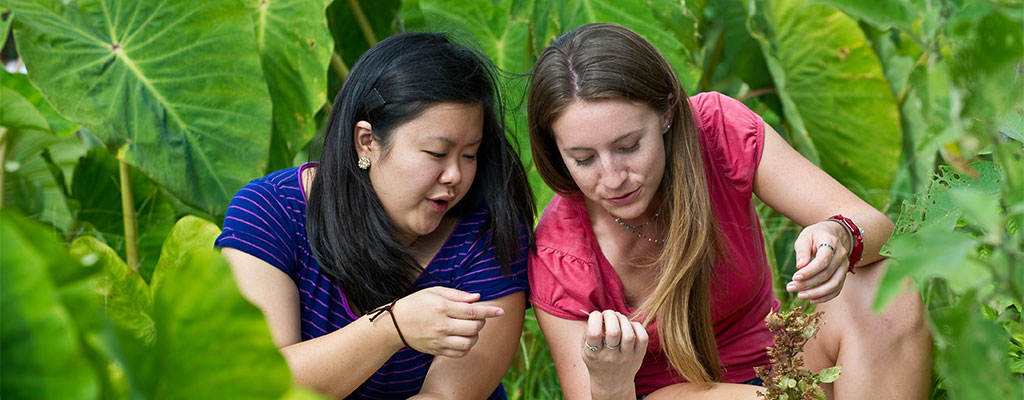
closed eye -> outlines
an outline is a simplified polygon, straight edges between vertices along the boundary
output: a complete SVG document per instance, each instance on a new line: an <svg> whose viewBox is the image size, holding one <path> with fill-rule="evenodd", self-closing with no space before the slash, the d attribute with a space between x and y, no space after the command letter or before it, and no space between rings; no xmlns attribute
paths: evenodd
<svg viewBox="0 0 1024 400"><path fill-rule="evenodd" d="M432 157L438 159L442 159L447 155L444 153L440 153L429 151L423 151Z"/></svg>
<svg viewBox="0 0 1024 400"><path fill-rule="evenodd" d="M639 141L638 141L633 144L633 145L619 149L620 152L624 153L628 153L633 152L637 150L639 146Z"/></svg>
<svg viewBox="0 0 1024 400"><path fill-rule="evenodd" d="M593 163L594 157L592 156L585 159L579 160L581 159L574 159L575 164L578 166L587 166Z"/></svg>
<svg viewBox="0 0 1024 400"><path fill-rule="evenodd" d="M476 159L476 155L474 154L464 154L463 157L470 160L474 160Z"/></svg>

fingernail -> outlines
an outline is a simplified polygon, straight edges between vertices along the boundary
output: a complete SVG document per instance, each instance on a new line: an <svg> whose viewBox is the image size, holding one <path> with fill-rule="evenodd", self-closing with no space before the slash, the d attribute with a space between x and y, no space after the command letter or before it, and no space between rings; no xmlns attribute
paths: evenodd
<svg viewBox="0 0 1024 400"><path fill-rule="evenodd" d="M500 308L495 312L495 316L502 316L504 313L503 309L500 309Z"/></svg>
<svg viewBox="0 0 1024 400"><path fill-rule="evenodd" d="M796 263L798 266L803 265L807 262L807 259L803 257L802 257L798 259Z"/></svg>
<svg viewBox="0 0 1024 400"><path fill-rule="evenodd" d="M796 290L796 284L792 282L790 282L786 287L788 292L792 292Z"/></svg>
<svg viewBox="0 0 1024 400"><path fill-rule="evenodd" d="M803 280L804 278L805 277L801 274L798 273L793 276L794 281L795 280Z"/></svg>
<svg viewBox="0 0 1024 400"><path fill-rule="evenodd" d="M809 297L809 296L806 292L802 292L798 294L798 298L801 299L805 299Z"/></svg>

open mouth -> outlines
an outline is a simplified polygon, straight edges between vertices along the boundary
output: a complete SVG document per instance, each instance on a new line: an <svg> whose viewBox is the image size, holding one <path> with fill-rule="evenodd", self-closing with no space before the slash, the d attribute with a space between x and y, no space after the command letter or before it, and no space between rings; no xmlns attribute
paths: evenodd
<svg viewBox="0 0 1024 400"><path fill-rule="evenodd" d="M428 199L429 202L432 208L436 211L442 212L448 209L451 203L454 198L451 196L444 196L446 197Z"/></svg>

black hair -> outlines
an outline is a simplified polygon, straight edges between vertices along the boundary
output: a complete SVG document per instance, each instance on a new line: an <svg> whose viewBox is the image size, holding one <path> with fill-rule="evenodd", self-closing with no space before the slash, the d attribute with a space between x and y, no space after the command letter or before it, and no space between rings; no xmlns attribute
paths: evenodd
<svg viewBox="0 0 1024 400"><path fill-rule="evenodd" d="M431 106L444 102L482 105L484 117L482 140L477 155L478 166L474 181L464 198L448 214L461 215L483 207L490 211L480 233L491 231L490 239L503 272L507 274L513 261L525 256L520 250L519 233L527 230L529 245L533 245L534 202L524 168L506 135L505 116L497 84L497 68L479 51L453 42L444 35L435 33L406 33L389 37L368 50L355 64L335 99L323 139L319 162L308 198L307 233L313 255L329 278L342 289L351 304L363 312L387 303L408 293L414 280L423 271L409 249L398 240L394 223L384 210L371 184L367 171L358 168L354 128L357 122L363 120L371 123L373 137L387 151L394 129L418 117Z"/></svg>

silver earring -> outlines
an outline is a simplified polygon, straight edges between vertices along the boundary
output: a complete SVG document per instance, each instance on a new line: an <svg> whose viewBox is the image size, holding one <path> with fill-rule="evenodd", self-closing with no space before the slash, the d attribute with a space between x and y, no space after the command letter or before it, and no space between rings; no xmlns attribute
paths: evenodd
<svg viewBox="0 0 1024 400"><path fill-rule="evenodd" d="M358 168L362 169L363 170L367 170L370 166L371 164L369 158L364 156L359 158L357 164Z"/></svg>
<svg viewBox="0 0 1024 400"><path fill-rule="evenodd" d="M667 133L670 129L672 125L671 124L667 124L665 128L665 131L663 132Z"/></svg>

